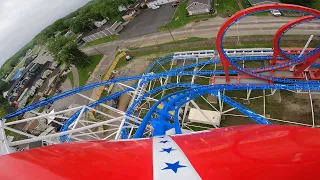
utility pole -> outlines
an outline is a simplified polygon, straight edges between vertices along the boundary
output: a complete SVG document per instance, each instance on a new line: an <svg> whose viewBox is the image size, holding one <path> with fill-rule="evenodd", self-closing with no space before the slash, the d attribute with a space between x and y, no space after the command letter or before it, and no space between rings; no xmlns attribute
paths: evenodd
<svg viewBox="0 0 320 180"><path fill-rule="evenodd" d="M104 55L105 54L99 51L99 50L94 47L94 45L91 47L100 54ZM93 29L90 25L89 27L91 30L92 32L93 30ZM91 43L90 41L89 44Z"/></svg>
<svg viewBox="0 0 320 180"><path fill-rule="evenodd" d="M167 21L164 26L166 27L170 34L174 42L175 44L176 42L170 30L167 25Z"/></svg>

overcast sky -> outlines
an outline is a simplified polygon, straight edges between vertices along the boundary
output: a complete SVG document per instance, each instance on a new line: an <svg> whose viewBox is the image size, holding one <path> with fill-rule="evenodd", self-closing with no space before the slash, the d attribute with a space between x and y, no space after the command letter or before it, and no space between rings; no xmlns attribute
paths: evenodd
<svg viewBox="0 0 320 180"><path fill-rule="evenodd" d="M42 30L56 20L64 16L77 9L85 4L91 0L0 0L0 66L9 58L14 54L27 43L36 35Z"/></svg>

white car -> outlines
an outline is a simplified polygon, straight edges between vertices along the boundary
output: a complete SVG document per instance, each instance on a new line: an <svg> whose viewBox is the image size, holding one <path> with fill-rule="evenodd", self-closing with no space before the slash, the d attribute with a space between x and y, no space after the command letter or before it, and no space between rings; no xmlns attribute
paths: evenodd
<svg viewBox="0 0 320 180"><path fill-rule="evenodd" d="M160 8L160 6L153 6L152 9L155 10Z"/></svg>
<svg viewBox="0 0 320 180"><path fill-rule="evenodd" d="M270 11L273 15L277 17L282 15L280 11L275 9Z"/></svg>

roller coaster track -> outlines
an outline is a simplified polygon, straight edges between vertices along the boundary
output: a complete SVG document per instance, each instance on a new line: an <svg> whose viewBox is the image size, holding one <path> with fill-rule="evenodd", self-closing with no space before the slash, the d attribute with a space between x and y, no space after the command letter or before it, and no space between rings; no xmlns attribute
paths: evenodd
<svg viewBox="0 0 320 180"><path fill-rule="evenodd" d="M179 67L163 72L155 74L154 72L164 64L176 60L194 60L199 56L194 53L183 55L179 54L170 54L158 59L151 64L143 75L124 77L117 78L87 85L67 91L55 96L36 103L21 109L2 118L2 120L8 120L48 104L72 95L101 86L129 81L133 81L140 80L138 84L88 104L87 107L94 107L104 102L109 101L129 92L133 89L138 89L154 80L161 78L180 76L202 76L225 75L227 83L230 81L229 74L245 74L261 80L269 82L269 84L217 84L205 86L192 83L182 83L166 84L146 92L140 96L134 97L131 104L128 108L126 113L126 117L134 117L133 112L143 100L160 91L175 88L185 88L185 89L166 96L162 98L155 103L144 117L133 138L142 138L148 124L150 124L154 127L153 135L161 135L165 134L167 130L174 128L176 134L181 134L181 128L178 117L178 112L180 108L188 102L196 98L206 94L210 94L216 96L223 101L250 118L260 124L273 124L265 118L221 93L223 91L227 91L246 90L250 89L257 90L274 89L285 90L305 90L320 91L320 81L312 80L290 79L268 76L261 73L290 67L294 65L299 65L296 75L300 73L307 67L311 65L318 65L313 63L320 57L320 45L308 52L300 56L286 54L288 53L280 48L280 41L284 34L290 29L302 23L320 18L320 12L316 10L299 6L283 4L266 4L253 7L240 11L229 18L221 28L217 37L217 51L201 51L207 55L213 57L218 54L219 58L215 59L213 58L207 61L203 61ZM285 25L278 31L274 37L274 50L265 50L265 54L261 55L257 54L242 56L230 57L232 52L223 48L222 41L229 28L238 21L247 16L260 12L268 11L272 9L276 9L296 11L308 14L309 15L296 20L292 21ZM237 64L237 61L262 61L271 59L273 63L276 60L286 60L278 64L274 63L267 67L255 68L244 68ZM66 132L74 121L80 116L81 112L87 112L89 108L85 108L76 112L65 122L60 130L62 132ZM216 70L186 71L189 69L213 64L222 63L224 70ZM60 137L60 142L73 141L66 134ZM129 138L126 130L122 128L121 138ZM164 104L162 110L157 106L160 104ZM232 67L235 70L229 70L228 67ZM174 115L170 114L171 111L175 111Z"/></svg>

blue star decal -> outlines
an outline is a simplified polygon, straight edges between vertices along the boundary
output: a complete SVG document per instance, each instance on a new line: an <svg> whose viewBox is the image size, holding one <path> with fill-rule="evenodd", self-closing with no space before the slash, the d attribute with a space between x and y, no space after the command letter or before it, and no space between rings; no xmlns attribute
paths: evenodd
<svg viewBox="0 0 320 180"><path fill-rule="evenodd" d="M161 170L166 170L170 169L176 173L178 172L176 171L180 168L188 167L186 166L178 164L181 162L179 161L176 162L172 164L170 163L166 163L167 167L166 167Z"/></svg>
<svg viewBox="0 0 320 180"><path fill-rule="evenodd" d="M170 141L166 140L163 140L165 141L161 141L159 142L165 144Z"/></svg>
<svg viewBox="0 0 320 180"><path fill-rule="evenodd" d="M162 151L159 152L165 152L170 153L170 152L175 150L177 149L172 149L172 147L168 148L162 148Z"/></svg>

